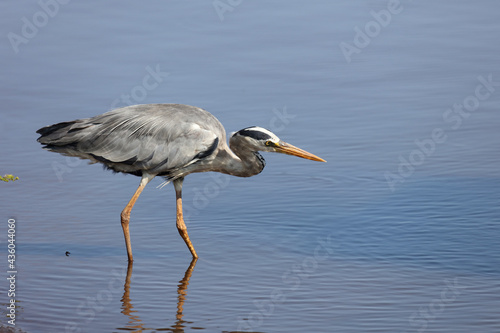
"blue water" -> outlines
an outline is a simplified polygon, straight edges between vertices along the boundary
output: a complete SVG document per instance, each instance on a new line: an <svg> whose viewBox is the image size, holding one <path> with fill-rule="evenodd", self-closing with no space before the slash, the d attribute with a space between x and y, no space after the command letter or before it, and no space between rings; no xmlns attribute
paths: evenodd
<svg viewBox="0 0 500 333"><path fill-rule="evenodd" d="M7 220L16 219L16 327L26 332L242 332L500 332L500 214L499 129L500 77L498 65L500 23L497 2L439 1L403 1L394 8L386 2L317 1L309 3L294 1L147 2L89 1L46 6L34 1L26 3L0 3L2 41L0 146L2 150L1 174L12 173L21 179L0 185L2 203L0 236L1 267L7 277ZM35 131L45 125L93 116L120 106L145 103L181 103L199 106L215 114L229 133L254 124L271 129L281 138L329 161L323 164L282 155L265 154L267 165L263 173L248 179L197 173L186 178L183 195L188 232L200 257L194 264L175 227L175 195L171 185L159 190L161 178L150 183L131 212L131 231L135 262L128 267L119 215L138 185L140 178L104 172L100 166L41 150ZM9 284L0 282L3 327L9 326L6 310Z"/></svg>

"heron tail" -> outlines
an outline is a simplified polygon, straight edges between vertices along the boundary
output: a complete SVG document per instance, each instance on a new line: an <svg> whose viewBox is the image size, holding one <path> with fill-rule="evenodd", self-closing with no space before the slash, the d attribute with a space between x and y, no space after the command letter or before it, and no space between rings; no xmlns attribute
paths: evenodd
<svg viewBox="0 0 500 333"><path fill-rule="evenodd" d="M63 122L41 128L36 132L41 135L37 140L39 142L48 146L61 146L70 145L78 141L79 135L81 130L90 126L91 125L82 120L74 120L76 121Z"/></svg>

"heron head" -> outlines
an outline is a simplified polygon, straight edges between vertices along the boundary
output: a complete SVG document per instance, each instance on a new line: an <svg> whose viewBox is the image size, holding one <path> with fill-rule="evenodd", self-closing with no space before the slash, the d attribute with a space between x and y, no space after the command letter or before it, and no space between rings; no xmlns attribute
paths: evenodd
<svg viewBox="0 0 500 333"><path fill-rule="evenodd" d="M264 128L255 126L245 128L234 133L231 137L230 141L235 140L243 141L246 146L256 151L262 151L282 153L316 161L327 162L319 157L299 148L292 145L281 140L272 132Z"/></svg>

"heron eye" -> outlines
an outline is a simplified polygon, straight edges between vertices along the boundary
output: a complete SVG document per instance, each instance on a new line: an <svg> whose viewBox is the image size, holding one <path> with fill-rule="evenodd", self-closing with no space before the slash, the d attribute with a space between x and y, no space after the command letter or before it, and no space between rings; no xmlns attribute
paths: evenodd
<svg viewBox="0 0 500 333"><path fill-rule="evenodd" d="M273 144L273 142L271 141L266 141L265 144L267 146L272 146Z"/></svg>

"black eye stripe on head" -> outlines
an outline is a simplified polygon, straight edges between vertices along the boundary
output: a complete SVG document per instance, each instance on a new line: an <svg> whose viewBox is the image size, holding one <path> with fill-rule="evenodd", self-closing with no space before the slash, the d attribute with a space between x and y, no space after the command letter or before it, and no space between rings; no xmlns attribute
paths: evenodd
<svg viewBox="0 0 500 333"><path fill-rule="evenodd" d="M239 131L238 134L241 135L250 137L257 140L269 140L273 138L269 135L263 132L258 130L254 130L250 128L248 129L244 129Z"/></svg>

